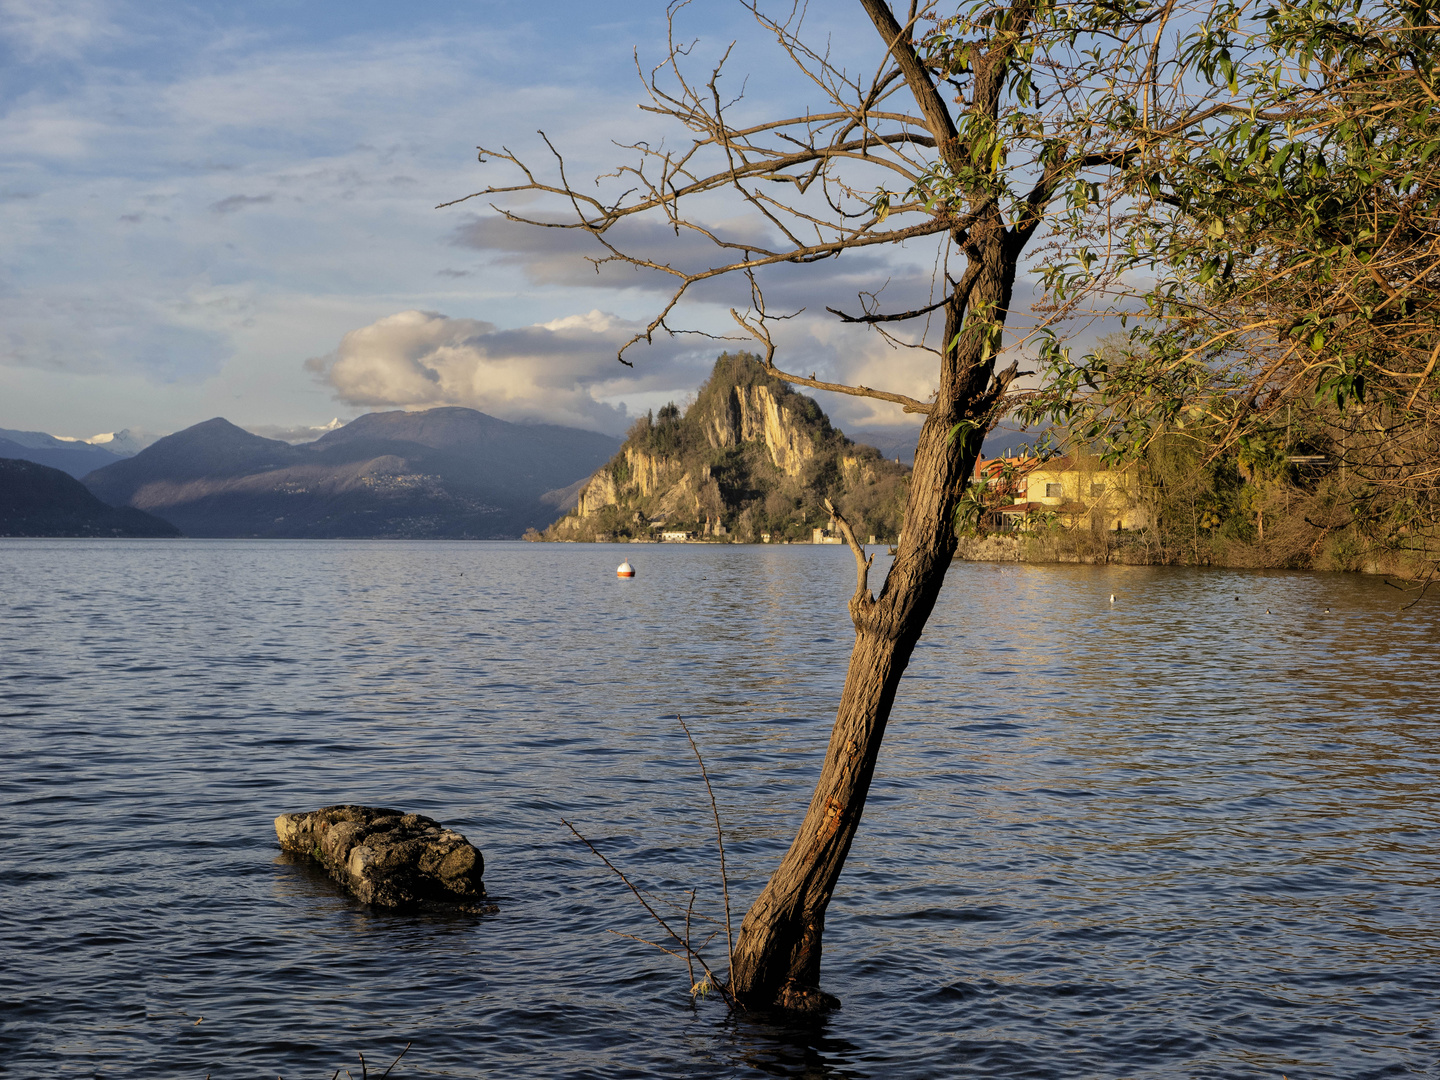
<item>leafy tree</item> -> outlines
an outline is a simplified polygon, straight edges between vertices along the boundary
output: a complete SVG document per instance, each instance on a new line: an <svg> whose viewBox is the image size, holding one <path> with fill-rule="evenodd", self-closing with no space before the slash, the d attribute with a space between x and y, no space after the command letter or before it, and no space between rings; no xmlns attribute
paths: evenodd
<svg viewBox="0 0 1440 1080"><path fill-rule="evenodd" d="M1154 438L1185 431L1212 456L1237 451L1247 473L1258 445L1268 448L1262 474L1274 475L1277 456L1322 453L1338 471L1332 483L1350 511L1314 524L1317 531L1354 524L1376 541L1400 539L1415 552L1440 563L1440 139L1440 22L1429 0L1321 0L1259 4L1236 0L1217 5L1187 31L1182 49L1191 75L1231 101L1183 131L1164 116L1137 115L1130 121L1137 148L1109 195L1114 214L1110 258L1102 264L1054 265L1049 282L1059 303L1106 292L1129 302L1122 275L1144 272L1157 275L1128 344L1073 360L1057 345L1049 350L1050 392L1030 404L1031 417L1048 412L1108 440L1116 453L1139 454Z"/></svg>
<svg viewBox="0 0 1440 1080"><path fill-rule="evenodd" d="M1134 161L1148 158L1148 139L1175 139L1241 107L1239 91L1197 77L1207 57L1180 33L1209 15L1209 5L1191 12L1176 0L1117 0L1099 5L1049 0L980 0L955 9L917 0L898 10L882 0L857 0L876 32L869 76L844 70L802 33L803 8L775 18L747 2L759 26L808 80L818 101L799 101L789 116L753 117L723 89L731 52L707 74L693 78L673 24L666 55L644 82L658 138L628 147L630 157L598 185L571 183L558 150L550 173L538 170L507 149L480 155L517 171L516 179L478 191L511 221L586 232L596 241L596 266L619 263L667 276L675 287L648 326L621 350L621 362L657 334L680 332L692 289L718 279L737 278L749 286L750 307L730 314L758 344L770 372L796 385L892 402L924 416L897 555L877 595L869 587L870 561L842 518L840 525L855 554L858 580L849 607L856 634L829 747L810 805L790 849L746 915L731 957L730 987L740 1001L808 1010L834 1003L818 989L825 914L858 825L899 682L941 589L956 544L957 514L985 434L1016 402L1016 362L997 370L998 355L1022 343L1006 333L1023 258L1038 240L1100 236L1116 198L1133 198ZM859 311L830 310L844 322L868 326L933 357L936 392L927 399L780 370L764 289L772 269L830 261L848 252L925 241L935 243L938 269L928 296L907 298L905 311L881 310L874 291L861 294ZM656 221L676 236L706 238L719 258L709 263L626 244L628 225ZM684 132L678 142L661 141L668 124ZM1055 312L1065 315L1079 294L1072 291Z"/></svg>

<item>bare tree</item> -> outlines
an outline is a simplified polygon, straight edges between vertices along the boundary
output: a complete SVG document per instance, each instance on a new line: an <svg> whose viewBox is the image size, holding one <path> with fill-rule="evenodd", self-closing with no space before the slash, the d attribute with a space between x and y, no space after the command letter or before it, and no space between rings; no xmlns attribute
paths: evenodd
<svg viewBox="0 0 1440 1080"><path fill-rule="evenodd" d="M898 12L883 0L858 0L875 31L873 71L857 77L805 40L802 5L774 18L751 1L744 4L813 88L822 104L784 118L734 122L741 106L721 89L730 50L702 83L685 70L690 48L674 36L681 3L672 4L668 50L662 64L645 74L646 111L689 131L681 146L638 143L609 180L619 191L611 197L572 183L560 153L546 140L554 165L544 176L508 149L480 152L519 171L516 181L479 191L511 222L587 232L597 240L596 269L615 262L669 276L675 287L651 323L619 352L624 364L633 346L660 333L691 332L674 321L695 288L715 279L748 278L751 306L731 316L759 344L771 372L800 386L892 402L924 416L898 554L877 596L868 585L871 562L843 519L839 523L856 561L856 589L848 604L856 635L827 755L806 815L786 856L744 918L729 977L737 1000L812 1010L836 1003L818 989L825 913L857 829L898 685L943 585L957 538L956 512L986 433L1015 402L1016 362L997 370L997 356L1020 345L1003 337L1023 254L1044 226L1082 231L1104 207L1099 189L1134 154L1122 125L1103 122L1143 101L1162 127L1180 128L1208 107L1175 90L1180 76L1161 54L1176 47L1180 0L1135 0L1087 8L1036 0L979 3L959 14L916 0ZM861 294L859 309L833 314L933 354L936 390L930 400L779 370L763 288L767 270L930 237L939 246L932 294L895 313L881 310L874 291ZM675 237L702 236L721 257L700 266L625 246L626 222L663 219ZM714 224L703 212L721 198L749 213L743 231ZM568 215L510 210L506 196L549 197Z"/></svg>

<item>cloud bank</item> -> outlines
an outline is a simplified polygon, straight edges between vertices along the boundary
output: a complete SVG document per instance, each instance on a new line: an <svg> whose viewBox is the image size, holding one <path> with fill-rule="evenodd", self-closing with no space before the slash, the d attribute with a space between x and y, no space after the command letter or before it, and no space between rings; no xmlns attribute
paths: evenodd
<svg viewBox="0 0 1440 1080"><path fill-rule="evenodd" d="M751 349L754 343L656 337L655 344L634 350L635 368L619 366L614 353L642 325L599 310L514 329L503 329L485 320L449 317L433 311L405 310L346 333L334 351L305 361L305 367L340 403L355 409L419 409L450 405L468 407L512 421L553 423L620 434L637 414L672 400L681 401L706 378L719 352ZM813 320L786 327L790 342L776 359L798 373L818 367L845 380L896 389L924 399L933 391L934 365L928 354L893 348L874 335ZM912 425L919 422L889 403L821 393L822 405L842 427Z"/></svg>
<svg viewBox="0 0 1440 1080"><path fill-rule="evenodd" d="M450 317L431 311L406 310L345 334L335 351L306 361L306 366L347 406L424 409L448 404L469 407L513 421L541 421L615 433L623 431L631 416L615 399L621 394L661 390L666 377L674 381L674 365L665 374L636 374L616 363L615 350L636 331L638 325L597 310L517 329L501 329L488 321ZM676 349L661 347L667 359L676 359ZM700 372L686 370L681 380L689 381Z"/></svg>

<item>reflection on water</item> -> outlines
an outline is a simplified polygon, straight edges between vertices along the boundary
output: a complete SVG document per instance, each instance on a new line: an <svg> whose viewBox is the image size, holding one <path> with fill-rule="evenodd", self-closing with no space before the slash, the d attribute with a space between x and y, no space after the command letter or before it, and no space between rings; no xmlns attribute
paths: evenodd
<svg viewBox="0 0 1440 1080"><path fill-rule="evenodd" d="M321 1076L412 1047L395 1076L1223 1077L1440 1075L1437 835L1439 611L1433 598L1400 615L1401 594L1367 577L1122 568L957 565L905 681L857 843L828 918L825 984L846 1006L821 1025L727 1016L714 1000L692 1007L673 961L611 931L649 933L628 895L557 822L562 814L655 890L700 889L700 914L721 917L707 799L674 714L684 714L705 750L723 810L736 907L754 897L796 827L820 761L848 650L849 553L836 548L642 548L633 582L612 576L623 550L604 546L384 543L6 541L0 551L0 1071L20 1077ZM401 806L452 823L484 849L494 914L477 918L370 912L340 895L326 876L277 852L271 817L340 800Z"/></svg>

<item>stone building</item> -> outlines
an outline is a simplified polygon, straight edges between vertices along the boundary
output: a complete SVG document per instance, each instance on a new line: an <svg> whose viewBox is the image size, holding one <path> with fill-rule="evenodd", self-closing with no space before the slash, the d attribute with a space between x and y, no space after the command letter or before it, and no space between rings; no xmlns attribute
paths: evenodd
<svg viewBox="0 0 1440 1080"><path fill-rule="evenodd" d="M1005 528L1013 528L1026 514L1055 514L1063 527L1100 531L1137 530L1149 525L1150 515L1142 497L1139 470L1133 465L1120 469L1109 469L1096 457L1064 456L1047 459L1017 459L1021 464L1014 488L1013 503L995 508Z"/></svg>

